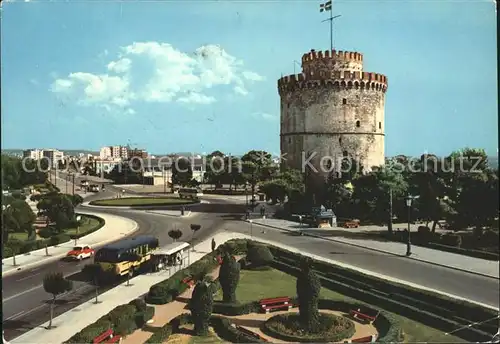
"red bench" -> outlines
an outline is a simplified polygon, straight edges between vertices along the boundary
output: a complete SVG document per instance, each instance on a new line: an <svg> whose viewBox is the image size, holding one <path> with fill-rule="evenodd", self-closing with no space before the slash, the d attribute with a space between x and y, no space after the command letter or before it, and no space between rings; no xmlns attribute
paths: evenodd
<svg viewBox="0 0 500 344"><path fill-rule="evenodd" d="M258 334L245 328L238 325L237 324L236 329L239 331L247 335L255 338L265 342L269 342L267 340Z"/></svg>
<svg viewBox="0 0 500 344"><path fill-rule="evenodd" d="M93 339L93 344L108 343L116 343L120 342L122 336L118 335L113 335L113 331L112 329L108 329L108 330L104 332L98 336Z"/></svg>
<svg viewBox="0 0 500 344"><path fill-rule="evenodd" d="M266 313L268 313L273 310L289 310L292 308L291 299L288 297L278 297L274 298L271 298L263 299L259 301L261 308Z"/></svg>
<svg viewBox="0 0 500 344"><path fill-rule="evenodd" d="M358 308L357 310L350 310L350 315L355 319L364 321L370 324L372 324L377 318L379 314L379 311L375 312L377 313L366 311L367 310L362 310ZM368 313L373 313L371 314Z"/></svg>
<svg viewBox="0 0 500 344"><path fill-rule="evenodd" d="M182 280L182 283L186 284L190 287L192 287L194 284L194 279L191 277L187 277Z"/></svg>

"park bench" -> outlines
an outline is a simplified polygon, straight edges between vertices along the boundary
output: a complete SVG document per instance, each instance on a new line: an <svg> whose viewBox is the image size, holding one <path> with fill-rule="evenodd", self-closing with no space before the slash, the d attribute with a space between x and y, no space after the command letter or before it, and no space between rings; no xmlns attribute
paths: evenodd
<svg viewBox="0 0 500 344"><path fill-rule="evenodd" d="M183 284L187 284L190 288L191 287L193 286L195 282L193 278L191 277L185 277L182 281Z"/></svg>
<svg viewBox="0 0 500 344"><path fill-rule="evenodd" d="M268 341L257 333L254 333L254 332L247 329L241 326L237 325L236 324L236 329L241 332L247 335L265 342L267 342Z"/></svg>
<svg viewBox="0 0 500 344"><path fill-rule="evenodd" d="M378 335L371 335L363 337L352 339L350 339L343 342L345 343L372 343L376 342L377 336Z"/></svg>
<svg viewBox="0 0 500 344"><path fill-rule="evenodd" d="M379 311L373 311L363 310L359 308L356 310L350 310L350 315L355 319L367 322L367 323L372 324L377 318L379 314Z"/></svg>
<svg viewBox="0 0 500 344"><path fill-rule="evenodd" d="M108 329L108 330L104 332L98 336L93 339L93 344L108 343L116 343L120 342L122 336L118 335L113 335L113 331L112 329Z"/></svg>
<svg viewBox="0 0 500 344"><path fill-rule="evenodd" d="M269 313L270 311L283 309L281 310L290 310L292 307L291 299L288 297L278 297L274 298L271 298L263 299L259 301L261 308L265 313Z"/></svg>

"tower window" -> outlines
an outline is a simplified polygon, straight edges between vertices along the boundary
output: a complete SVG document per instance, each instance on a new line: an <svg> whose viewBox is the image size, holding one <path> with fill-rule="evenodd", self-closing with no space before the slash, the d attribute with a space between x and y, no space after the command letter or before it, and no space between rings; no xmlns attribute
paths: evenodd
<svg viewBox="0 0 500 344"><path fill-rule="evenodd" d="M360 121L358 121L360 120L356 121L356 127L358 127L359 129L360 125Z"/></svg>
<svg viewBox="0 0 500 344"><path fill-rule="evenodd" d="M343 156L346 157L348 156L348 152L347 151L343 151Z"/></svg>
<svg viewBox="0 0 500 344"><path fill-rule="evenodd" d="M379 122L379 129L381 129L381 122Z"/></svg>
<svg viewBox="0 0 500 344"><path fill-rule="evenodd" d="M347 99L345 98L344 97L342 101L343 105L346 105L347 103Z"/></svg>

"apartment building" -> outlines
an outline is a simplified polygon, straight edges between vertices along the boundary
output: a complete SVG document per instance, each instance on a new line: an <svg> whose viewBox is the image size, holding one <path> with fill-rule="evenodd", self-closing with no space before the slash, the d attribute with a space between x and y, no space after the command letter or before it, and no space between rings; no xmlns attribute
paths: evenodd
<svg viewBox="0 0 500 344"><path fill-rule="evenodd" d="M36 160L40 160L43 156L43 150L39 149L29 149L23 151L23 158L31 159Z"/></svg>
<svg viewBox="0 0 500 344"><path fill-rule="evenodd" d="M127 159L129 156L129 151L128 147L124 146L118 146L106 146L101 148L99 157L103 160L115 160L115 161L123 159Z"/></svg>
<svg viewBox="0 0 500 344"><path fill-rule="evenodd" d="M54 149L46 149L48 150L43 150L43 157L47 159L48 159L49 162L51 167L55 168L58 166L59 162L64 160L64 153L58 150Z"/></svg>

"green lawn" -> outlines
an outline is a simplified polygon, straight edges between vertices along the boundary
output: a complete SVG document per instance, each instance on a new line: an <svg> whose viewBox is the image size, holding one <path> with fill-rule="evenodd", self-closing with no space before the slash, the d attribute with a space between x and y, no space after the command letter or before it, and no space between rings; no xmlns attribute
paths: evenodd
<svg viewBox="0 0 500 344"><path fill-rule="evenodd" d="M273 269L265 271L259 271L241 270L240 279L236 293L238 301L243 302L253 301L261 299L282 296L288 296L292 297L296 295L296 278L283 272ZM452 336L446 336L443 332L401 316L395 315L400 321L405 334L405 342L431 342L466 343L465 340ZM323 288L322 287L320 297L325 299L355 301L336 292ZM222 300L222 293L219 291L215 298L217 300Z"/></svg>
<svg viewBox="0 0 500 344"><path fill-rule="evenodd" d="M100 224L100 223L96 218L83 215L81 215L81 225L78 229L78 233L81 235L88 232L93 232ZM64 234L65 233L69 235L73 235L77 234L77 229L76 227L74 228L69 228L64 230Z"/></svg>
<svg viewBox="0 0 500 344"><path fill-rule="evenodd" d="M94 201L90 203L91 205L102 206L143 206L166 205L185 205L197 203L197 201L172 197L127 197L123 198L100 200Z"/></svg>

